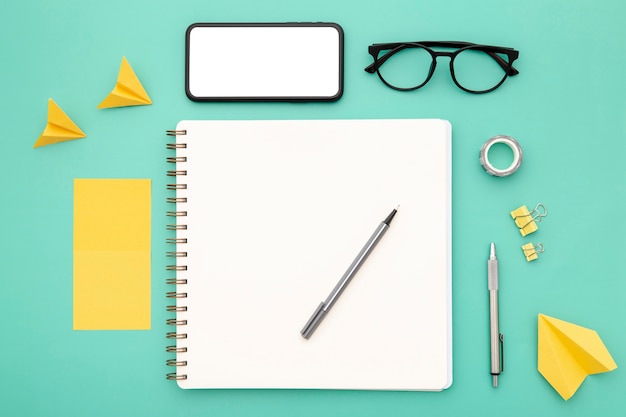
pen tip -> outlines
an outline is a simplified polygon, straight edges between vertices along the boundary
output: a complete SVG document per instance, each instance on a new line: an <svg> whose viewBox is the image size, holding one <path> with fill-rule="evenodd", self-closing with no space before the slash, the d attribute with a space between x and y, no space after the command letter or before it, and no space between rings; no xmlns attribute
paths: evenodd
<svg viewBox="0 0 626 417"><path fill-rule="evenodd" d="M490 245L490 257L495 258L496 256L496 252L495 243L492 242Z"/></svg>
<svg viewBox="0 0 626 417"><path fill-rule="evenodd" d="M394 209L387 217L383 222L384 223L388 226L390 225L391 221L394 217L397 211L397 209Z"/></svg>

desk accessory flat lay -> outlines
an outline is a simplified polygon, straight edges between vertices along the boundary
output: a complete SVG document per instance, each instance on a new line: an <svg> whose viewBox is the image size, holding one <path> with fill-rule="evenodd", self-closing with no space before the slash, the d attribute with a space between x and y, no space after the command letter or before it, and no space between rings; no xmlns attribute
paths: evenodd
<svg viewBox="0 0 626 417"><path fill-rule="evenodd" d="M67 10L81 36L58 37L64 17L51 8L45 38L36 29L22 42L33 54L4 68L25 94L5 108L22 128L9 148L11 171L24 173L8 184L7 194L24 196L19 211L27 221L10 222L7 232L14 248L8 248L6 294L22 294L23 308L8 298L3 303L13 317L6 331L19 337L21 347L7 368L16 381L2 384L0 399L9 415L114 414L119 406L134 415L294 415L344 414L451 415L472 411L488 415L613 415L626 405L616 394L625 342L616 324L622 314L618 262L622 225L607 226L624 205L610 200L620 194L614 160L619 153L619 88L608 88L620 59L601 76L564 43L562 33L549 33L536 6L509 16L514 5L484 9L475 29L452 16L442 20L426 6L392 1L390 10L401 11L390 25L366 3L357 14L346 14L344 5L297 6L307 13L274 12L250 3L226 14L191 0L195 8L155 12L149 29L136 2L124 5L129 16L117 15L117 30L104 29L106 10ZM592 33L573 12L541 7L575 42L581 29L596 45L589 58L606 51L620 32L607 14L603 31ZM586 167L580 166L583 132L599 144L585 151ZM550 49L568 61L556 78ZM593 205L593 221L582 221L575 209ZM601 162L596 152L609 144L617 148ZM536 26L532 34L520 26L522 14ZM32 64L35 56L43 61L50 76ZM460 16L473 16L466 5L456 4ZM49 390L34 380L53 381ZM598 112L583 113L594 102ZM585 13L598 19L599 9ZM6 93L17 98L12 84Z"/></svg>

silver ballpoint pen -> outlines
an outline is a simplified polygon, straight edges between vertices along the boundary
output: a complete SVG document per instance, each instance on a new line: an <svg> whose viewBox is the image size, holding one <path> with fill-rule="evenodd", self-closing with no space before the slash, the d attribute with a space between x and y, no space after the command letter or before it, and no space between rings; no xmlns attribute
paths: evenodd
<svg viewBox="0 0 626 417"><path fill-rule="evenodd" d="M491 243L490 250L490 254L488 262L488 285L490 304L490 335L491 357L491 373L494 387L498 387L498 377L504 370L503 352L504 336L499 332L498 303L498 261L496 255L495 243Z"/></svg>
<svg viewBox="0 0 626 417"><path fill-rule="evenodd" d="M389 227L391 222L397 211L395 208L380 225L376 229L347 270L327 298L319 305L301 331L301 335L306 339L309 339L343 291L360 268Z"/></svg>

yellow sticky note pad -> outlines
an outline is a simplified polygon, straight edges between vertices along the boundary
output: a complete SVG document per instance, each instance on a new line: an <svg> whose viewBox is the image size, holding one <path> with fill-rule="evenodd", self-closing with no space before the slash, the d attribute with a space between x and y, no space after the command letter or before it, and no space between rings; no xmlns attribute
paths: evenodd
<svg viewBox="0 0 626 417"><path fill-rule="evenodd" d="M149 179L74 179L74 330L150 330L150 234L151 212L151 183Z"/></svg>

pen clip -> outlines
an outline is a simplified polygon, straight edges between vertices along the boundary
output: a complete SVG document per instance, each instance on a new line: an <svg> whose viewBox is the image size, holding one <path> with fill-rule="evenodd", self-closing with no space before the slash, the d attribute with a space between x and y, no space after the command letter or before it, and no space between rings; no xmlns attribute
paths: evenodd
<svg viewBox="0 0 626 417"><path fill-rule="evenodd" d="M500 347L500 372L503 373L504 371L504 336L501 332L499 335Z"/></svg>

